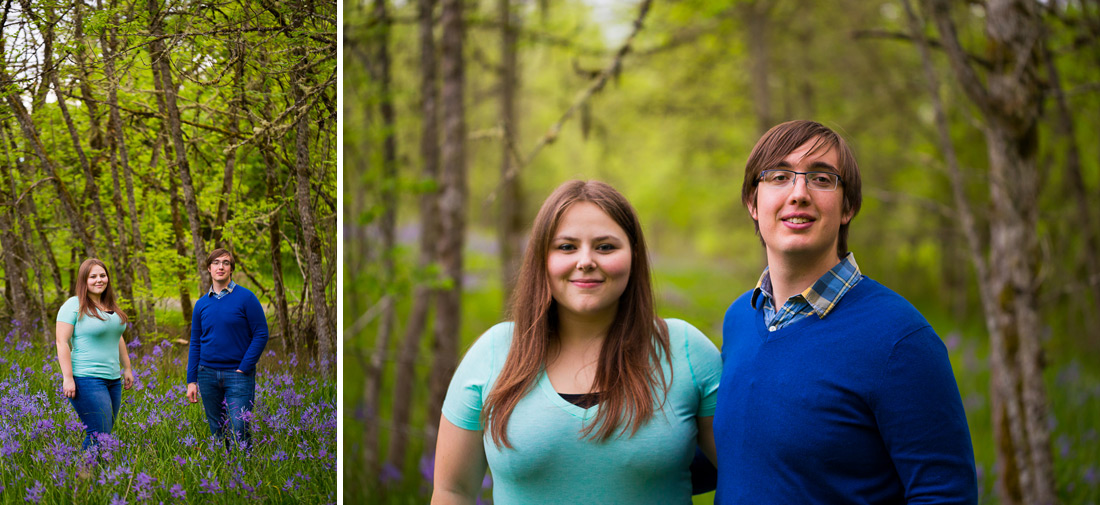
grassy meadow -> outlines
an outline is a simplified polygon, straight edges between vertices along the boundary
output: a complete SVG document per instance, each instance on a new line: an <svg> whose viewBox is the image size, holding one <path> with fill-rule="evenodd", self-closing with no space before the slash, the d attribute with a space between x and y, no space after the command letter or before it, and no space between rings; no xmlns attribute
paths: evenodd
<svg viewBox="0 0 1100 505"><path fill-rule="evenodd" d="M185 380L188 346L169 339L130 342L129 351L135 377L134 388L122 392L122 405L112 434L102 439L99 448L81 452L84 429L70 403L61 393L62 378L53 343L53 330L39 327L27 332L13 331L3 337L4 352L0 354L0 504L29 503L133 504L152 503L336 503L336 383L315 372L317 363L299 361L295 355L283 355L272 340L257 366L256 401L252 419L253 447L250 453L229 450L209 433L201 405L187 402Z"/></svg>

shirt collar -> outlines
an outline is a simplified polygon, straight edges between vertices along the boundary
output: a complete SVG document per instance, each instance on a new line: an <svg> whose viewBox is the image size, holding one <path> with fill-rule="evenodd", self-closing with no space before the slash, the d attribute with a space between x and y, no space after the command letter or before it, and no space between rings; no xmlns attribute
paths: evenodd
<svg viewBox="0 0 1100 505"><path fill-rule="evenodd" d="M854 257L854 253L849 252L846 257L816 281L812 286L796 296L802 296L820 318L824 318L836 305L844 294L854 286L863 277ZM765 267L751 296L750 302L753 309L758 309L761 302L773 299L769 267Z"/></svg>
<svg viewBox="0 0 1100 505"><path fill-rule="evenodd" d="M227 286L220 292L216 293L213 288L213 283L211 286L210 290L208 294L213 295L219 294L222 292L232 293L237 285L232 279Z"/></svg>

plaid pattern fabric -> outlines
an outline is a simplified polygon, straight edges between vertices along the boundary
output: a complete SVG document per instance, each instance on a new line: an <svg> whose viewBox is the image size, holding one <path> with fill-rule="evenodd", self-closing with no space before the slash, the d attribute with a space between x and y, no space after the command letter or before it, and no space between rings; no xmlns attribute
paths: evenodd
<svg viewBox="0 0 1100 505"><path fill-rule="evenodd" d="M847 256L820 278L806 291L790 297L777 312L773 297L769 269L765 268L751 297L751 304L754 309L758 308L758 303L763 302L764 316L770 331L775 331L812 314L817 314L819 318L824 318L837 304L842 297L863 278L853 253L849 252Z"/></svg>
<svg viewBox="0 0 1100 505"><path fill-rule="evenodd" d="M237 286L235 282L231 280L229 284L219 292L215 293L212 285L208 295L214 297L219 300L233 291L236 286Z"/></svg>

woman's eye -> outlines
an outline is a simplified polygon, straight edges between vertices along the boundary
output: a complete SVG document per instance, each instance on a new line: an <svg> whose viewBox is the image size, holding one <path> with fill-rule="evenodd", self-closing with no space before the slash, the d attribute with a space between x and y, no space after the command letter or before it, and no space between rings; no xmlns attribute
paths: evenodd
<svg viewBox="0 0 1100 505"><path fill-rule="evenodd" d="M608 244L604 243L606 244L601 244L596 247L596 250L603 252L608 252L612 251L616 249L616 247L611 244Z"/></svg>
<svg viewBox="0 0 1100 505"><path fill-rule="evenodd" d="M565 251L570 251L575 250L575 246L573 246L573 244L564 243L566 244L560 244L557 248L558 250Z"/></svg>

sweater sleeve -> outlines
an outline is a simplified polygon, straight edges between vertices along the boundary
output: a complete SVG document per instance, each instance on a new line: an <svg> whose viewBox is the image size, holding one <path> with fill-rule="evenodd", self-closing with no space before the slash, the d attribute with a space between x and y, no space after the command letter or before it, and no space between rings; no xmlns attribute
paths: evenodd
<svg viewBox="0 0 1100 505"><path fill-rule="evenodd" d="M249 291L248 296L243 302L246 317L250 330L251 340L247 350L238 368L243 372L249 372L254 368L266 345L268 338L268 325L263 309L256 296Z"/></svg>
<svg viewBox="0 0 1100 505"><path fill-rule="evenodd" d="M197 382L198 367L201 354L201 337L202 333L201 318L201 310L204 305L202 297L196 302L192 312L191 333L189 348L186 377L186 381L188 384Z"/></svg>
<svg viewBox="0 0 1100 505"><path fill-rule="evenodd" d="M895 344L884 368L873 406L880 431L905 490L906 501L910 504L977 504L977 480L971 439L961 398L944 344L930 327L925 326L904 337Z"/></svg>

